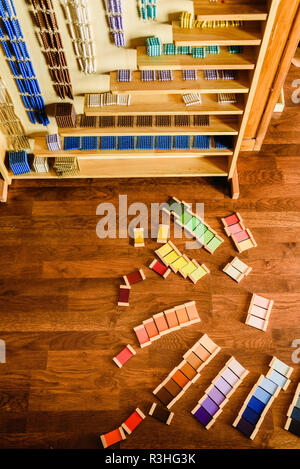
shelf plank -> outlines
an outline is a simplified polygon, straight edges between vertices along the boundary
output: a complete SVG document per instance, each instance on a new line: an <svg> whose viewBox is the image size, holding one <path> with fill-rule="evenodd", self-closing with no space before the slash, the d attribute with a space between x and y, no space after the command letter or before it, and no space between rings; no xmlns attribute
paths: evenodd
<svg viewBox="0 0 300 469"><path fill-rule="evenodd" d="M210 126L196 126L192 125L181 127L176 126L164 127L154 125L151 127L140 127L135 125L132 127L111 127L109 128L91 127L59 128L58 131L59 135L64 136L100 136L123 135L238 135L239 124L236 117L223 117L223 118L212 116L210 116Z"/></svg>
<svg viewBox="0 0 300 469"><path fill-rule="evenodd" d="M212 94L202 94L202 104L198 105L186 106L182 99L182 96L177 94L166 94L158 95L149 93L149 95L139 94L132 95L130 106L114 106L90 107L86 106L87 94L85 98L84 113L88 116L128 115L162 115L169 114L224 115L239 115L243 114L244 102L241 95L237 95L237 103L233 104L219 104L216 99L216 95Z"/></svg>
<svg viewBox="0 0 300 469"><path fill-rule="evenodd" d="M108 160L102 159L94 159L82 158L80 161L81 170L77 175L67 176L67 178L122 178L159 177L204 177L208 176L225 177L228 173L228 156L218 156L211 158L207 157L197 158L178 158L173 161L169 158L130 159L122 159L124 160L112 159ZM16 176L10 172L10 176L14 179L43 179L58 178L53 170L48 173L32 173Z"/></svg>
<svg viewBox="0 0 300 469"><path fill-rule="evenodd" d="M197 80L182 80L182 71L175 70L173 73L173 81L142 81L140 78L140 72L132 72L132 82L121 82L117 81L117 72L110 72L110 89L113 94L122 93L132 93L139 94L152 92L158 94L181 94L185 92L220 93L224 92L231 93L248 93L249 89L249 79L248 72L244 71L240 71L237 80L225 80L221 79L217 80L205 80L202 72L198 72Z"/></svg>
<svg viewBox="0 0 300 469"><path fill-rule="evenodd" d="M139 70L185 70L189 69L200 70L211 69L226 70L252 70L255 68L256 58L256 52L253 47L244 47L243 53L239 54L229 54L228 47L220 47L220 54L216 55L210 54L203 58L194 58L189 55L163 55L155 57L149 56L147 55L145 46L139 46L137 49L137 62Z"/></svg>
<svg viewBox="0 0 300 469"><path fill-rule="evenodd" d="M53 152L48 150L44 136L39 138L36 138L34 148L34 155L36 156L49 158L62 157L71 157L76 156L80 158L80 160L89 159L98 159L102 160L121 159L119 160L128 159L141 159L158 158L162 157L166 159L177 158L196 158L208 156L212 157L225 156L229 156L233 154L233 150L225 149L218 150L214 148L207 150L192 149L190 150L139 150L126 151L122 150L111 150L107 151L99 150L88 151L74 150L67 151L61 150Z"/></svg>
<svg viewBox="0 0 300 469"><path fill-rule="evenodd" d="M266 20L268 15L267 10L266 4L253 4L253 2L232 4L216 3L204 4L198 0L194 0L194 10L196 18L200 21L227 20L254 21L262 21Z"/></svg>
<svg viewBox="0 0 300 469"><path fill-rule="evenodd" d="M250 46L257 46L261 44L261 39L262 35L260 22L249 22L240 27L233 27L199 28L187 29L179 27L179 22L172 21L173 39L176 46L200 46L216 45L223 46L233 45Z"/></svg>

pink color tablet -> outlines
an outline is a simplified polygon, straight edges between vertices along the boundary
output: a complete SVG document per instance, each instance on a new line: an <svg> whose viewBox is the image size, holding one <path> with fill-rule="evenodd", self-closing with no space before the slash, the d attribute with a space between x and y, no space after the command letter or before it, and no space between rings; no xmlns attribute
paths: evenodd
<svg viewBox="0 0 300 469"><path fill-rule="evenodd" d="M264 308L258 307L260 306L253 305L253 307L251 309L250 314L260 318L264 320L267 314L267 310Z"/></svg>
<svg viewBox="0 0 300 469"><path fill-rule="evenodd" d="M228 227L227 228L228 232L231 234L235 234L239 232L244 230L244 229L239 222L235 224Z"/></svg>
<svg viewBox="0 0 300 469"><path fill-rule="evenodd" d="M113 359L118 366L121 367L133 356L134 356L135 352L132 347L127 345L117 356L113 358Z"/></svg>
<svg viewBox="0 0 300 469"><path fill-rule="evenodd" d="M254 304L263 308L267 309L270 303L270 300L261 296L255 294L254 297Z"/></svg>
<svg viewBox="0 0 300 469"><path fill-rule="evenodd" d="M238 241L238 243L250 238L250 236L248 234L247 230L244 230L239 232L235 234L234 233L234 238L237 243Z"/></svg>
<svg viewBox="0 0 300 469"><path fill-rule="evenodd" d="M134 331L140 344L141 345L145 344L149 342L150 342L149 337L146 330L144 326L139 326L135 328L134 327Z"/></svg>

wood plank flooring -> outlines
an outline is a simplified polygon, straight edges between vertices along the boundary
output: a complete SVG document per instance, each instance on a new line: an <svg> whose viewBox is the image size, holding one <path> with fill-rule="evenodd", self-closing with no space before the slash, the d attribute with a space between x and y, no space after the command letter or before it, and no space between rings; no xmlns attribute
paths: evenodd
<svg viewBox="0 0 300 469"><path fill-rule="evenodd" d="M181 360L182 356L205 331L223 349L202 372L201 377L173 407L175 415L170 428L148 416L141 426L119 446L124 449L143 448L300 448L300 440L283 429L288 408L300 377L299 363L295 368L290 387L279 395L265 419L255 440L250 442L231 425L258 376L267 373L269 360L274 355L292 366L292 341L300 338L300 194L299 107L289 99L297 69L291 69L286 88L287 106L283 114L274 118L261 153L243 153L239 161L241 198L234 202L224 191L225 181L218 179L183 179L40 181L15 181L9 190L8 202L0 206L1 275L0 280L1 339L5 340L7 348L7 364L0 364L0 448L100 448L99 435L118 427L138 405L146 413L155 399L151 392ZM100 202L118 203L118 194L127 194L128 202L163 203L171 194L190 202L204 202L206 219L226 240L213 256L202 249L188 252L213 272L195 285L172 273L165 281L147 268L157 245L155 240L146 240L145 248L134 248L127 239L98 239L95 226L101 217L95 214ZM251 372L232 397L214 426L208 432L189 414L212 380L232 354ZM196 300L202 323L169 334L143 350L138 348L132 329L152 314L189 300ZM224 232L219 218L236 210L240 211L259 246L239 256L253 267L253 272L238 285L221 271L230 257L238 254ZM252 291L275 300L267 333L245 326L246 313ZM142 267L145 271L147 280L132 287L130 308L116 307L120 276ZM137 354L120 371L111 360L128 342L137 349ZM184 240L175 240L178 248L184 248Z"/></svg>

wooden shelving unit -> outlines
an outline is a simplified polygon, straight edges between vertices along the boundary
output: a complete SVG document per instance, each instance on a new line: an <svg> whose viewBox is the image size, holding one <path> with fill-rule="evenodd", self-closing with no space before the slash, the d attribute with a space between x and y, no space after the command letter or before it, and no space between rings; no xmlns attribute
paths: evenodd
<svg viewBox="0 0 300 469"><path fill-rule="evenodd" d="M214 143L209 150L190 149L178 150L139 150L49 151L44 137L35 137L33 155L48 158L50 169L48 173L32 173L16 176L8 169L4 177L9 183L13 179L29 179L58 178L53 168L54 157L77 156L80 172L67 178L109 178L210 176L225 177L233 184L235 196L238 192L237 160L265 55L268 45L278 6L279 0L264 1L232 0L226 3L195 0L194 5L195 17L200 21L242 21L241 26L207 27L188 29L181 28L179 21L172 21L173 42L177 46L204 47L209 46L220 46L220 54L208 54L203 58L195 58L191 55L175 55L147 56L146 46L137 46L136 51L136 59L137 69L132 71L132 82L118 82L116 70L110 73L110 90L113 94L126 93L131 95L130 106L114 106L92 107L87 106L87 93L84 100L84 115L97 117L95 127L86 127L58 128L63 143L64 137L75 136L134 136L159 135L172 136L181 135L232 136L232 148L220 149L214 148ZM141 80L141 70L173 70L173 80L145 82ZM101 127L99 119L106 116L114 116L117 123L118 117L129 116L135 120L131 127L117 126ZM201 93L202 104L187 106L183 103L182 95L188 93ZM233 104L220 104L217 98L218 93L235 93L237 102ZM135 124L138 116L153 116L152 126L141 127ZM216 80L205 80L203 70L220 70L220 78ZM182 80L182 70L198 70L197 80ZM156 116L171 116L171 124L167 127L156 125ZM210 121L208 126L195 125L193 116L209 116ZM175 126L175 116L190 116L190 125ZM221 70L234 70L236 74L235 80L222 80ZM241 53L230 53L227 46L242 46ZM7 168L3 160L0 166Z"/></svg>

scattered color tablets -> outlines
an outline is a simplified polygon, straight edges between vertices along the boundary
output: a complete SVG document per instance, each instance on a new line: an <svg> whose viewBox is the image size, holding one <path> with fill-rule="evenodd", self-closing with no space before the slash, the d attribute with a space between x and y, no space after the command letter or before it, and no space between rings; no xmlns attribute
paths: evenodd
<svg viewBox="0 0 300 469"><path fill-rule="evenodd" d="M120 285L119 295L118 306L129 306L129 300L130 290L130 286L124 285Z"/></svg>
<svg viewBox="0 0 300 469"><path fill-rule="evenodd" d="M100 438L104 448L106 448L125 439L126 439L126 437L122 427L120 427L108 433L101 435Z"/></svg>
<svg viewBox="0 0 300 469"><path fill-rule="evenodd" d="M157 420L168 425L170 425L174 415L174 413L159 405L155 403L153 403L150 409L149 414Z"/></svg>
<svg viewBox="0 0 300 469"><path fill-rule="evenodd" d="M145 275L142 269L140 269L136 271L131 273L131 274L124 276L123 277L124 280L127 286L137 283L146 279Z"/></svg>
<svg viewBox="0 0 300 469"><path fill-rule="evenodd" d="M117 356L113 358L113 360L117 365L117 366L121 368L126 362L136 354L135 350L129 345L127 345Z"/></svg>
<svg viewBox="0 0 300 469"><path fill-rule="evenodd" d="M130 434L135 430L138 425L145 419L145 416L142 411L138 408L136 408L134 412L122 423L122 426L127 433Z"/></svg>

